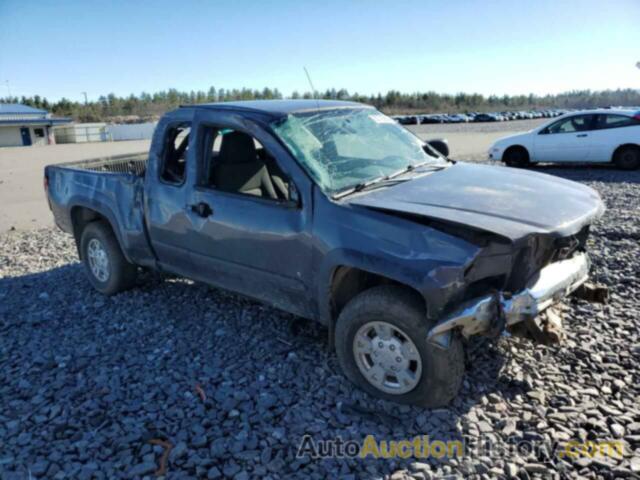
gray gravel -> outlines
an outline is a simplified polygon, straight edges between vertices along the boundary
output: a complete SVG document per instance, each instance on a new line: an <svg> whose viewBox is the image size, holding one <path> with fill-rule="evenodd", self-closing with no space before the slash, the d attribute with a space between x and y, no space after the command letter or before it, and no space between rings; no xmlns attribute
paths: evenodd
<svg viewBox="0 0 640 480"><path fill-rule="evenodd" d="M601 193L609 210L595 227L590 244L596 280L612 288L609 305L593 305L577 299L566 305L569 340L562 348L536 347L521 340L475 341L468 346L468 371L460 395L449 409L427 410L378 401L357 390L341 375L334 354L326 349L326 330L246 299L185 280L145 274L135 290L107 299L89 288L70 237L51 229L0 235L0 479L152 478L161 460L165 441L172 446L166 466L167 478L363 478L387 476L394 478L615 478L637 475L640 469L639 340L640 174L601 168L567 169L548 167L542 171L588 183ZM360 442L369 433L380 439L403 439L428 434L432 440L492 438L499 446L530 440L550 447L554 442L619 439L626 443L624 459L614 460L599 458L562 459L537 452L512 453L495 459L479 452L454 460L329 460L295 459L296 448L306 432L324 440L338 436Z"/></svg>

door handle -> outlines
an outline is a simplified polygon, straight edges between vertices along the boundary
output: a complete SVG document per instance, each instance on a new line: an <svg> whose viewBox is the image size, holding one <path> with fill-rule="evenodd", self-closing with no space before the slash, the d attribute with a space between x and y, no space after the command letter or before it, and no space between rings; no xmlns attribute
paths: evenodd
<svg viewBox="0 0 640 480"><path fill-rule="evenodd" d="M209 217L209 216L213 215L213 210L206 202L200 202L196 204L188 205L188 208L193 212L199 216L203 218Z"/></svg>
<svg viewBox="0 0 640 480"><path fill-rule="evenodd" d="M589 136L586 134L577 134L576 136L580 138Z"/></svg>

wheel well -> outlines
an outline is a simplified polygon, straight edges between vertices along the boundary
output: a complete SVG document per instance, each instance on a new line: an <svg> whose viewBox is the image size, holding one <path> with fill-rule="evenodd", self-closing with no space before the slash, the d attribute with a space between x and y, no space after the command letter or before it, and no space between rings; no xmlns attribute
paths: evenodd
<svg viewBox="0 0 640 480"><path fill-rule="evenodd" d="M85 227L90 223L97 221L102 221L111 226L109 221L105 216L98 212L89 208L80 206L72 207L71 214L71 220L73 229L73 233L80 258L82 257L81 252L80 245L82 233Z"/></svg>
<svg viewBox="0 0 640 480"><path fill-rule="evenodd" d="M370 288L381 285L396 285L406 289L419 298L421 303L425 303L423 296L414 288L386 277L353 267L341 266L336 269L333 276L330 293L331 322L334 324L342 310L348 302L360 293Z"/></svg>
<svg viewBox="0 0 640 480"><path fill-rule="evenodd" d="M631 143L626 143L628 144L623 144L617 147L613 153L611 160L611 161L615 161L616 156L619 152L620 151L625 148L633 148L639 150L640 150L640 145Z"/></svg>
<svg viewBox="0 0 640 480"><path fill-rule="evenodd" d="M502 160L504 161L504 158L507 153L507 152L517 150L523 150L527 156L527 159L531 159L528 151L527 148L522 145L513 145L511 146L510 146L504 151Z"/></svg>

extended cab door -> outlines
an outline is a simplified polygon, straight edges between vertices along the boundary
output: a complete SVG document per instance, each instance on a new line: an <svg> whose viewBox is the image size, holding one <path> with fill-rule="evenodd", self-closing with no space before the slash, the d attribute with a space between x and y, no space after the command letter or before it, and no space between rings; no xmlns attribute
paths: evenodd
<svg viewBox="0 0 640 480"><path fill-rule="evenodd" d="M191 225L189 216L185 208L190 199L192 178L195 174L192 145L193 141L192 127L193 109L181 109L161 120L156 129L150 151L150 156L145 177L145 214L150 243L162 268L183 275L192 277L194 270L189 252L188 235Z"/></svg>
<svg viewBox="0 0 640 480"><path fill-rule="evenodd" d="M196 160L197 170L196 181L190 193L187 234L192 262L197 268L197 277L209 283L254 297L301 316L313 317L313 306L311 288L311 183L282 146L258 124L229 113L204 109L197 113Z"/></svg>
<svg viewBox="0 0 640 480"><path fill-rule="evenodd" d="M594 115L577 115L559 120L534 135L533 161L548 162L579 162L586 161L590 155L594 125Z"/></svg>

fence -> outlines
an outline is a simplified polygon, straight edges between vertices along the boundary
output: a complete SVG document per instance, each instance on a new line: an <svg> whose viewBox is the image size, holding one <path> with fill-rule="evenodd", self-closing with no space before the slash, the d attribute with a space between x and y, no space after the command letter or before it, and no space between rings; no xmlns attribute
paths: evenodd
<svg viewBox="0 0 640 480"><path fill-rule="evenodd" d="M63 127L59 127L55 129L55 135L56 143L74 143L97 142L114 141L137 140L142 140L151 139L157 123L153 122L139 124L112 124L108 125L104 123L84 123L74 124Z"/></svg>
<svg viewBox="0 0 640 480"><path fill-rule="evenodd" d="M106 129L106 124L102 123L89 123L85 124L74 124L62 127L58 127L54 129L55 139L56 143L75 143L98 142L103 142L109 139Z"/></svg>
<svg viewBox="0 0 640 480"><path fill-rule="evenodd" d="M114 141L131 140L140 140L151 139L157 123L145 123L141 124L118 124L108 125L106 128L110 139Z"/></svg>

